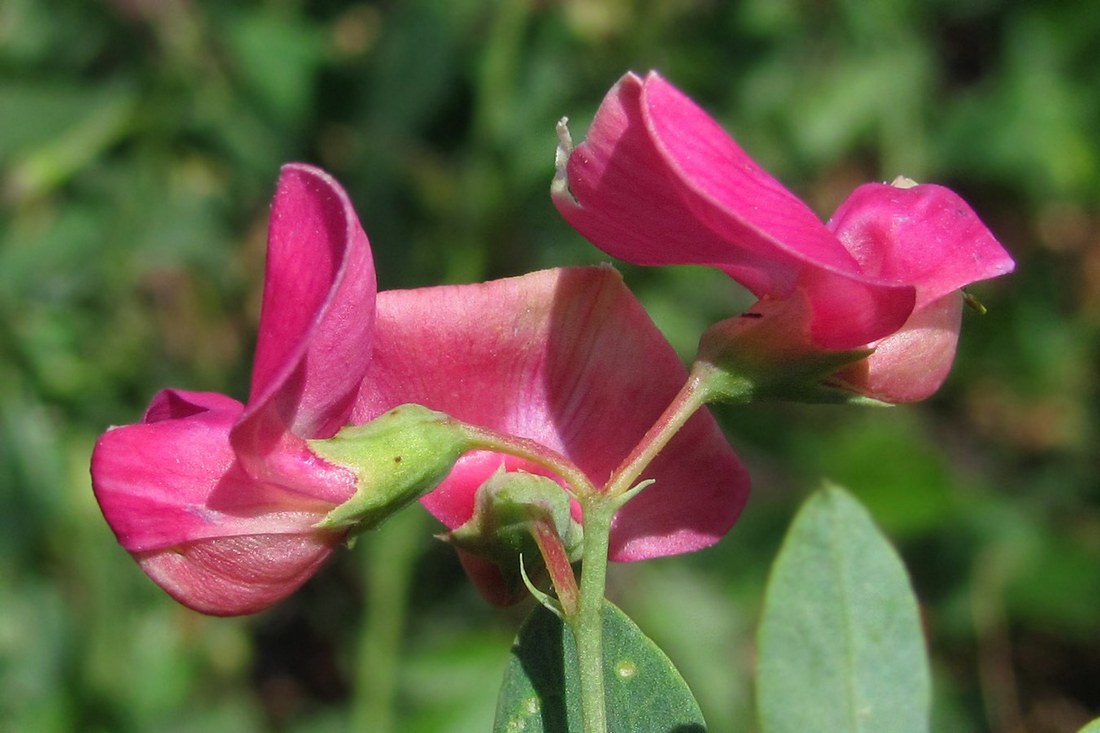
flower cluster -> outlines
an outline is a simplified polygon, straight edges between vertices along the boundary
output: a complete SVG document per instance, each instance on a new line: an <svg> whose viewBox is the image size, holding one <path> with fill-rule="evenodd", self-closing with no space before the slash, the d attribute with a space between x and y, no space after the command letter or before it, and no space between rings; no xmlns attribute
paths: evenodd
<svg viewBox="0 0 1100 733"><path fill-rule="evenodd" d="M166 390L155 396L140 423L109 429L97 442L92 461L93 488L104 515L121 543L148 575L181 603L210 614L244 614L263 609L300 587L348 533L371 527L416 499L465 543L456 545L469 575L492 603L515 601L514 587L503 583L499 556L470 550L492 543L470 533L492 524L483 487L532 485L560 528L584 519L574 484L545 461L470 442L460 424L531 443L577 470L593 488L613 486L616 472L679 396L689 373L613 268L560 268L492 282L377 293L371 247L345 192L328 174L306 165L291 164L281 171L271 215L265 283L250 393L245 404L220 394ZM812 397L818 387L892 402L922 399L940 387L952 363L961 318L962 286L1012 270L1012 260L967 205L947 188L904 181L859 186L826 224L746 155L698 106L660 77L628 74L608 93L583 144L563 140L552 198L569 223L606 252L638 264L701 263L722 269L761 299L747 313L712 326L701 342L699 362L788 388L795 374ZM704 409L689 418L644 473L654 483L620 508L610 531L609 559L628 561L692 551L711 545L730 529L748 497L749 476ZM537 481L503 482L501 471L541 476ZM558 485L565 500L545 499Z"/></svg>

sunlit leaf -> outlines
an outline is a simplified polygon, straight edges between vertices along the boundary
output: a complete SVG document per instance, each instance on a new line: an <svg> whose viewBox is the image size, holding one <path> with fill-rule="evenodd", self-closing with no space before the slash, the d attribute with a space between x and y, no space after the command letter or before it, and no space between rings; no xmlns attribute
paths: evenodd
<svg viewBox="0 0 1100 733"><path fill-rule="evenodd" d="M786 538L769 581L760 631L757 694L763 733L870 733L874 732L921 733L929 730L930 674L915 600L902 562L865 511L848 493L832 486L813 495L798 514Z"/></svg>

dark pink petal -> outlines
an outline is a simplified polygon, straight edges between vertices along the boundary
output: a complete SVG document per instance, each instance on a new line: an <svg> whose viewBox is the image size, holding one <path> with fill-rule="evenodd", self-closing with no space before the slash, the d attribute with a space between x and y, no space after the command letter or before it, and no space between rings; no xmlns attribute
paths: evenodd
<svg viewBox="0 0 1100 733"><path fill-rule="evenodd" d="M180 603L202 613L224 616L248 614L263 610L291 594L314 574L339 540L339 536L314 533L240 536L203 540L163 550L138 554L136 558L144 571Z"/></svg>
<svg viewBox="0 0 1100 733"><path fill-rule="evenodd" d="M100 437L92 457L92 481L97 500L119 543L139 561L147 574L184 605L206 613L225 615L256 612L291 593L314 572L340 539L340 535L312 529L334 505L317 498L253 479L239 465L229 442L229 432L243 410L240 403L217 394L166 390L155 397L146 414L146 423L115 428ZM316 496L324 493L331 467L324 467L314 478Z"/></svg>
<svg viewBox="0 0 1100 733"><path fill-rule="evenodd" d="M345 192L331 176L311 166L292 164L283 167L271 213L265 284L250 400L240 425L233 430L233 443L246 467L259 478L277 477L259 458L277 449L288 431L301 438L329 437L345 424L358 387L369 366L376 283L369 243Z"/></svg>
<svg viewBox="0 0 1100 733"><path fill-rule="evenodd" d="M855 260L810 209L761 168L697 105L653 72L644 81L632 73L623 77L604 100L585 141L575 148L567 163L568 192L555 190L554 201L560 212L577 230L609 254L640 265L701 264L719 267L760 297L784 298L798 286L807 290L815 306L811 332L816 342L830 348L851 348L883 336L902 324L913 306L912 288L887 282L877 282L862 276Z"/></svg>
<svg viewBox="0 0 1100 733"><path fill-rule="evenodd" d="M159 417L159 407L168 401L222 403L217 409L195 412L189 416L111 429L99 438L92 457L93 488L102 510L122 546L130 552L142 552L176 546L202 539L263 534L293 534L306 532L332 508L332 504L313 496L303 495L275 485L254 480L240 468L228 441L229 431L242 410L240 404L226 398L213 401L208 393L164 392L154 400L149 412Z"/></svg>
<svg viewBox="0 0 1100 733"><path fill-rule="evenodd" d="M917 292L916 308L921 308L969 284L1011 272L1014 268L1013 260L973 211L959 196L943 186L927 184L905 188L892 185L873 183L859 186L838 209L828 225L858 261L864 273L871 278L915 285Z"/></svg>
<svg viewBox="0 0 1100 733"><path fill-rule="evenodd" d="M657 74L651 72L644 81L640 107L648 135L692 214L712 229L722 234L727 242L725 257L710 262L723 263L734 255L733 247L742 248L762 258L761 267L779 275L779 280L789 282L788 271L809 264L851 274L859 274L856 263L813 211L750 158L718 124L689 98ZM784 295L790 290L774 287L753 291L760 295Z"/></svg>
<svg viewBox="0 0 1100 733"><path fill-rule="evenodd" d="M353 422L363 422L398 404L411 401L448 413L461 420L537 441L571 458L599 486L648 429L687 379L683 365L615 271L607 267L552 270L481 284L386 292L379 295L373 365L353 415ZM631 559L689 551L710 545L730 530L748 494L748 477L708 413L699 414L672 443L649 476L658 480L620 513L612 535L612 559ZM470 516L474 488L498 466L500 461L482 458L461 467L425 503L448 524Z"/></svg>
<svg viewBox="0 0 1100 733"><path fill-rule="evenodd" d="M238 416L242 410L241 403L220 393L187 391L171 389L164 389L155 395L147 408L142 423L154 423L168 420L185 418L204 413L231 413Z"/></svg>
<svg viewBox="0 0 1100 733"><path fill-rule="evenodd" d="M839 373L838 378L855 392L886 402L895 403L919 401L931 396L942 384L950 372L956 349L962 314L963 299L960 292L954 291L915 311L903 327L893 334L873 344L875 351L865 359Z"/></svg>

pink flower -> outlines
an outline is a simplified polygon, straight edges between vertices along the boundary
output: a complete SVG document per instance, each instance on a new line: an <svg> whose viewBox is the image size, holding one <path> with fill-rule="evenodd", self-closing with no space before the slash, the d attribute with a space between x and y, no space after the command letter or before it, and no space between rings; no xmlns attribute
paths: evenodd
<svg viewBox="0 0 1100 733"><path fill-rule="evenodd" d="M768 304L801 293L808 303L805 326L793 336L822 351L874 347L876 353L837 376L847 389L888 401L918 400L934 391L945 377L953 358L961 311L960 287L1013 270L1013 261L968 206L950 190L932 184L912 187L871 184L859 187L826 225L802 202L755 163L703 110L654 72L644 79L627 73L607 95L584 142L572 150L555 180L554 202L572 226L609 254L639 264L704 264L720 268Z"/></svg>
<svg viewBox="0 0 1100 733"><path fill-rule="evenodd" d="M304 439L329 437L347 423L358 388L369 365L376 285L369 243L342 188L325 173L304 165L284 166L271 213L265 286L250 396L246 405L219 394L164 390L153 399L141 423L112 429L99 438L92 459L93 487L102 510L122 546L134 556L145 572L181 603L202 612L220 615L251 613L273 604L299 587L324 560L342 536L312 528L331 510L354 495L357 479L350 471L326 463L310 452Z"/></svg>
<svg viewBox="0 0 1100 733"><path fill-rule="evenodd" d="M372 367L352 416L353 422L367 421L397 404L413 401L478 426L539 442L572 460L596 485L601 487L676 394L688 376L678 357L612 268L603 267L549 270L487 283L384 292L379 295ZM611 536L610 558L620 562L688 552L712 545L731 528L748 496L749 479L712 417L704 410L692 418L645 474L657 481L628 503L616 517ZM541 468L516 458L480 451L465 455L441 486L422 500L425 506L450 529L463 525L473 514L475 491L499 468L545 474ZM502 586L497 568L482 559L460 552L468 573L489 600L502 605L515 599Z"/></svg>
<svg viewBox="0 0 1100 733"><path fill-rule="evenodd" d="M102 510L122 546L136 558L145 572L183 604L203 612L224 615L257 612L286 596L308 579L344 535L316 526L335 508L352 499L359 487L354 471L323 460L305 441L332 437L342 426L362 424L401 404L415 402L479 426L539 442L571 459L599 486L645 432L686 378L682 363L611 268L553 270L490 283L389 292L377 295L369 245L343 189L325 173L304 165L288 165L280 178L272 213L266 279L251 393L247 405L218 394L166 390L155 397L140 424L111 429L99 439L92 460L93 486ZM690 551L714 543L731 527L747 497L748 477L711 417L700 413L651 468L656 483L627 505L614 526L613 559L626 560ZM546 473L528 462L485 451L465 455L424 505L452 529L472 516L476 489L499 467ZM472 556L463 557L472 577L491 600L505 603L495 566Z"/></svg>

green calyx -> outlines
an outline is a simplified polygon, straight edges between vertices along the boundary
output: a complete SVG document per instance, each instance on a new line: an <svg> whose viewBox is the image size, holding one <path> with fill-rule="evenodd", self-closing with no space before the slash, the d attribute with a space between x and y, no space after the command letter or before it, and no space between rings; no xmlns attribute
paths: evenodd
<svg viewBox="0 0 1100 733"><path fill-rule="evenodd" d="M701 338L694 374L704 379L709 401L740 403L771 400L817 403L879 405L886 404L846 389L843 381L837 377L838 372L873 353L873 349L866 348L836 351L824 350L813 345L806 330L809 320L802 298L794 297L789 301L758 304L754 311L712 325Z"/></svg>
<svg viewBox="0 0 1100 733"><path fill-rule="evenodd" d="M334 509L316 527L323 529L356 532L377 528L385 520L432 490L447 476L460 456L473 447L465 427L445 414L414 404L406 404L393 409L366 424L346 427L329 439L308 441L312 451L330 463L350 469L358 478L356 495Z"/></svg>
<svg viewBox="0 0 1100 733"><path fill-rule="evenodd" d="M560 485L547 477L521 472L499 470L478 489L473 517L464 524L440 537L460 548L491 561L500 567L506 578L519 582L519 557L523 557L529 570L541 555L535 537L536 524L546 526L559 538L570 561L577 561L583 548L583 527L572 518L570 496Z"/></svg>

